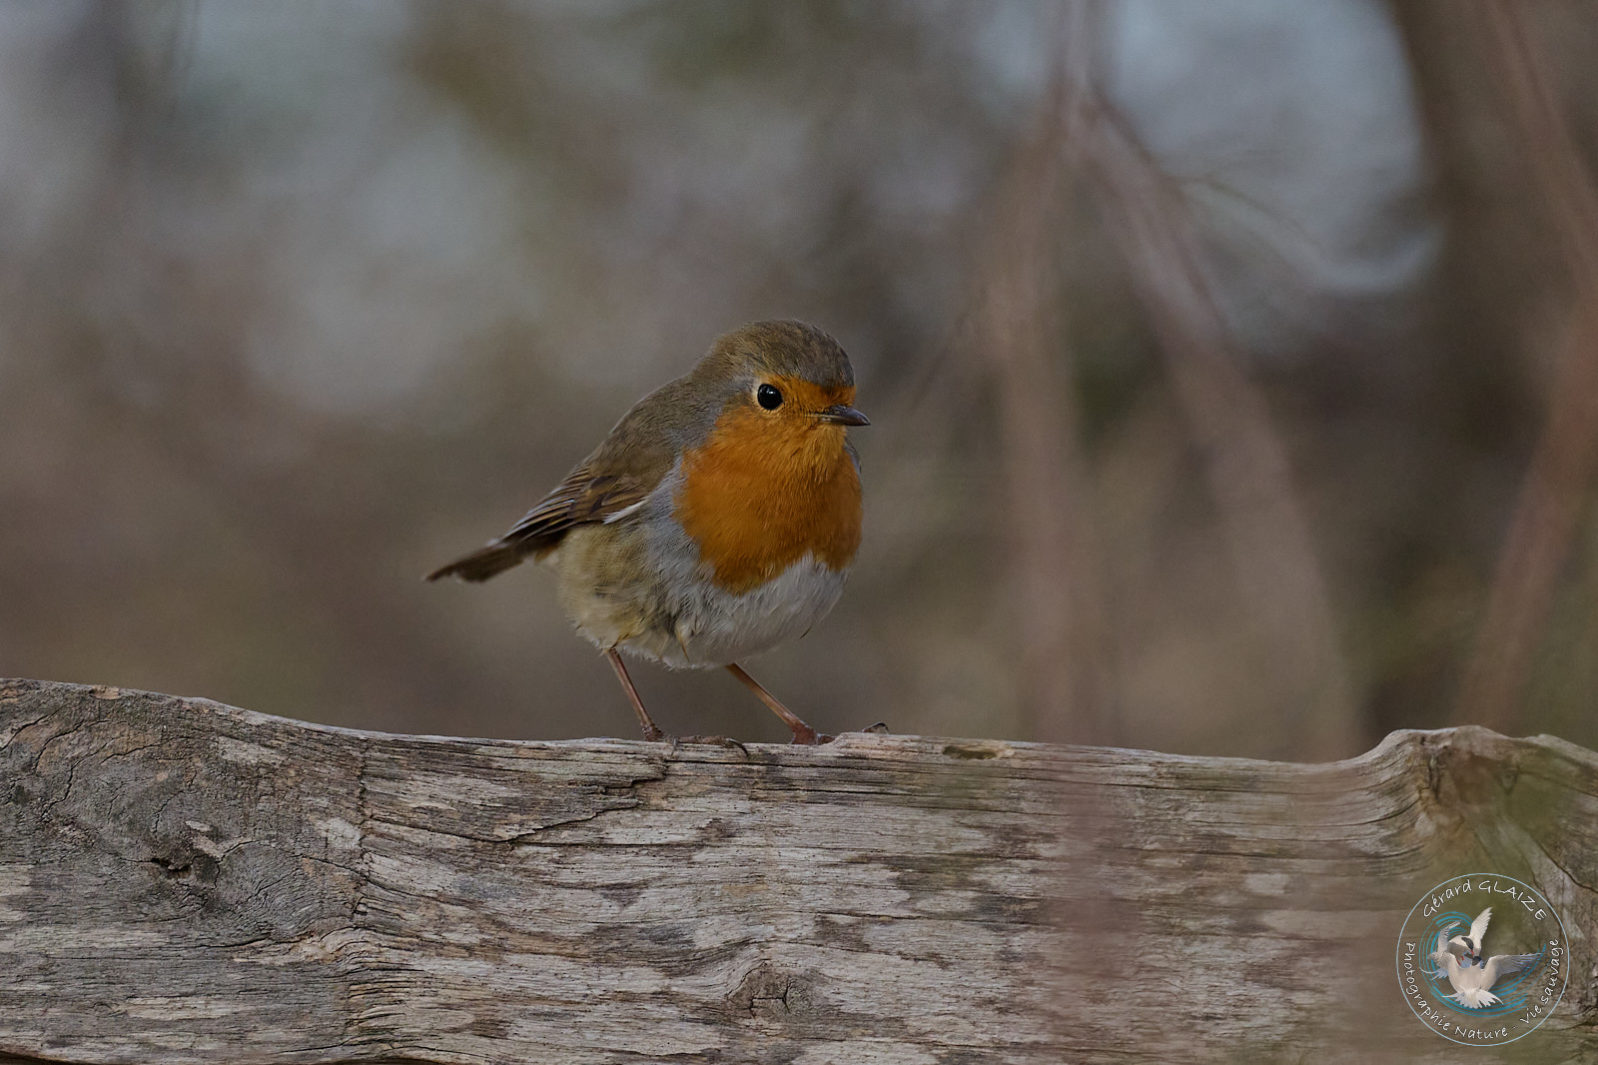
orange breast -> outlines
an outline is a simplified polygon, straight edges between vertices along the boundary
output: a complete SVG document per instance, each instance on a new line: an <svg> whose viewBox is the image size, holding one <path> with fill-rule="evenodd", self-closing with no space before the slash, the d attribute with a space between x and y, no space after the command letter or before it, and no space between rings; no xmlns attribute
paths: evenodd
<svg viewBox="0 0 1598 1065"><path fill-rule="evenodd" d="M675 515L700 548L701 559L712 567L715 584L734 593L747 591L775 578L808 552L834 571L848 567L860 544L862 507L860 481L854 464L846 450L843 426L822 424L809 417L775 418L753 408L740 408L722 416L703 446L684 456L682 485L675 499Z"/></svg>

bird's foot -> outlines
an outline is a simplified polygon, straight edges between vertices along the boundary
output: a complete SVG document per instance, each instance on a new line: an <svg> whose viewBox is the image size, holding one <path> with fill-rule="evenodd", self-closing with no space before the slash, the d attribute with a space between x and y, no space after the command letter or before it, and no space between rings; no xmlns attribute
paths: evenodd
<svg viewBox="0 0 1598 1065"><path fill-rule="evenodd" d="M837 738L833 735L819 732L802 722L792 726L792 735L791 744L806 745L819 745L832 742Z"/></svg>

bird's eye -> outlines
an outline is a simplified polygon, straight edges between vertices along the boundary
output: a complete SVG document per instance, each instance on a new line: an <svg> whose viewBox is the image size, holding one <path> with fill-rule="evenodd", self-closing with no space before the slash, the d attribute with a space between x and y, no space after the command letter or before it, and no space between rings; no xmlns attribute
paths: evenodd
<svg viewBox="0 0 1598 1065"><path fill-rule="evenodd" d="M777 409L783 402L782 394L779 389L772 385L763 383L758 387L756 395L758 404L764 409L769 411Z"/></svg>

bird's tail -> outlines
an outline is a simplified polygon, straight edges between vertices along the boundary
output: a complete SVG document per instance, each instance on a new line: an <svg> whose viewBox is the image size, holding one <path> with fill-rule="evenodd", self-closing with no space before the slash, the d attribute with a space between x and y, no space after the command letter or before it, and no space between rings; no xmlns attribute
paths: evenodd
<svg viewBox="0 0 1598 1065"><path fill-rule="evenodd" d="M530 551L527 542L505 540L501 538L428 574L425 580L433 581L446 577L455 577L470 582L480 582L485 581L519 564Z"/></svg>
<svg viewBox="0 0 1598 1065"><path fill-rule="evenodd" d="M1467 989L1453 996L1460 1003L1470 1008L1480 1009L1499 1003L1499 997L1491 992L1483 989Z"/></svg>

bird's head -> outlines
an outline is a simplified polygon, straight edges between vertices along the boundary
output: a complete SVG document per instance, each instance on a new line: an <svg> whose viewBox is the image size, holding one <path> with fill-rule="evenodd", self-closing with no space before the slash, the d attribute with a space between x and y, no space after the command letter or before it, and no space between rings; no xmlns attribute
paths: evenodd
<svg viewBox="0 0 1598 1065"><path fill-rule="evenodd" d="M719 337L693 374L714 385L722 400L721 414L746 412L752 426L762 426L772 434L785 435L808 429L826 428L841 435L844 427L869 425L867 417L852 406L855 390L852 365L839 343L817 328L798 321L767 321L750 324Z"/></svg>

